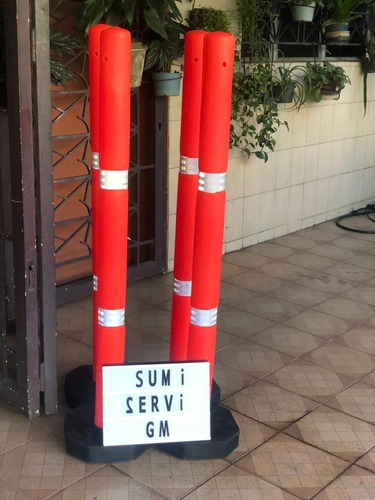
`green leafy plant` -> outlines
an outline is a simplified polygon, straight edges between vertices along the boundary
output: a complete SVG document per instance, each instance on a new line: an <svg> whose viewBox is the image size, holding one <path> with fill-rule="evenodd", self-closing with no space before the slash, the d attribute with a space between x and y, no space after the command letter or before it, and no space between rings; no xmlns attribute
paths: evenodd
<svg viewBox="0 0 375 500"><path fill-rule="evenodd" d="M62 33L56 29L50 28L50 48L55 55L51 54L50 59L51 82L55 85L62 84L66 81L75 80L70 70L66 66L62 60L63 54L73 55L78 47L79 45L79 40L71 35Z"/></svg>
<svg viewBox="0 0 375 500"><path fill-rule="evenodd" d="M323 27L326 27L335 24L346 24L353 20L358 18L362 16L362 14L354 13L355 9L359 9L357 8L364 3L363 0L325 0L325 9Z"/></svg>
<svg viewBox="0 0 375 500"><path fill-rule="evenodd" d="M320 102L322 99L322 91L325 86L329 86L333 91L340 92L346 85L351 83L350 79L343 68L339 66L336 66L326 61L325 63L318 64L307 62L306 65L306 72L304 76L304 80L307 87L309 95L313 98L315 102Z"/></svg>
<svg viewBox="0 0 375 500"><path fill-rule="evenodd" d="M296 109L298 112L301 107L307 101L309 94L304 78L306 71L306 67L299 65L292 65L286 66L285 63L283 65L279 66L275 69L275 73L272 79L272 91L278 102L284 102L283 99L284 95L291 89L293 89L292 102L293 103L291 109Z"/></svg>
<svg viewBox="0 0 375 500"><path fill-rule="evenodd" d="M367 108L367 81L368 73L375 71L375 8L373 3L369 5L366 17L365 43L366 51L366 58L362 65L363 69L363 92L364 114L366 114Z"/></svg>
<svg viewBox="0 0 375 500"><path fill-rule="evenodd" d="M180 57L182 57L184 52L184 46L183 29L181 25L175 24L168 24L166 28L167 39L159 37L152 40L148 49L145 62L145 69L152 69L156 72L160 72L167 73L171 72L171 67L174 61Z"/></svg>
<svg viewBox="0 0 375 500"><path fill-rule="evenodd" d="M209 32L221 31L222 32L230 32L231 21L228 12L213 7L207 6L208 7L193 8L190 13L188 21L190 29L199 30L203 30Z"/></svg>
<svg viewBox="0 0 375 500"><path fill-rule="evenodd" d="M264 59L265 49L269 31L269 22L272 15L272 0L237 0L237 20L239 32L238 36L242 41L242 55L248 57L251 63Z"/></svg>
<svg viewBox="0 0 375 500"><path fill-rule="evenodd" d="M241 73L236 73L233 80L232 101L232 121L230 129L230 146L239 148L249 156L254 153L258 158L262 159L266 162L268 159L268 151L274 151L276 143L274 134L281 125L288 127L287 122L279 119L277 103L277 99L273 94L272 90L274 79L273 75L272 64L268 61L260 62L252 67L251 74Z"/></svg>

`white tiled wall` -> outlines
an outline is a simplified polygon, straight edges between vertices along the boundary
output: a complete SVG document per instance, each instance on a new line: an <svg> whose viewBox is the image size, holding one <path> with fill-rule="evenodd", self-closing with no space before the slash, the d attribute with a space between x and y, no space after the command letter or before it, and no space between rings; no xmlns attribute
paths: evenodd
<svg viewBox="0 0 375 500"><path fill-rule="evenodd" d="M280 104L280 119L288 121L290 131L283 127L277 132L277 148L266 163L253 156L249 159L238 150L229 150L224 248L226 253L270 239L328 220L375 201L375 75L368 75L368 104L366 117L363 110L362 74L360 64L355 62L341 62L353 84L344 88L339 101L323 101L318 104L312 102L298 112L285 110ZM169 177L169 211L168 254L169 268L173 268L176 202L176 193L179 157L179 141L181 98L170 98Z"/></svg>

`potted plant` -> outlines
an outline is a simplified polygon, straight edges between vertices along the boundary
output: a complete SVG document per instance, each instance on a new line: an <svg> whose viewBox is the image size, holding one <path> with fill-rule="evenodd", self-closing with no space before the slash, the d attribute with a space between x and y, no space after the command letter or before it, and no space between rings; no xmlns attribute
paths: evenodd
<svg viewBox="0 0 375 500"><path fill-rule="evenodd" d="M157 37L151 41L148 50L145 63L145 69L153 69L152 77L154 82L155 95L160 96L175 96L179 95L181 78L181 72L172 72L171 68L175 60L183 56L184 48L184 40L182 36L182 27L176 23L166 25L167 38Z"/></svg>
<svg viewBox="0 0 375 500"><path fill-rule="evenodd" d="M325 19L322 26L325 30L324 34L326 43L344 43L350 40L349 22L362 16L362 14L354 13L354 12L360 5L364 3L362 0L325 0Z"/></svg>
<svg viewBox="0 0 375 500"><path fill-rule="evenodd" d="M229 32L231 24L230 18L228 13L224 10L212 7L204 7L196 8L194 7L190 12L188 21L190 29L197 30L203 30L209 32L221 31L222 32Z"/></svg>
<svg viewBox="0 0 375 500"><path fill-rule="evenodd" d="M283 66L278 66L272 79L272 92L278 103L293 103L292 108L299 110L301 106L305 103L308 97L308 92L304 80L304 76L306 72L306 67L298 65L291 66L281 65Z"/></svg>
<svg viewBox="0 0 375 500"><path fill-rule="evenodd" d="M308 90L309 95L313 98L315 102L319 102L322 100L330 100L328 99L338 100L340 96L341 91L346 85L351 83L349 78L342 67L334 65L328 62L326 62L319 64L307 62L306 65L306 71L304 76L304 80Z"/></svg>
<svg viewBox="0 0 375 500"><path fill-rule="evenodd" d="M291 0L290 5L292 12L293 20L297 22L312 22L314 16L316 4L315 0Z"/></svg>
<svg viewBox="0 0 375 500"><path fill-rule="evenodd" d="M370 4L366 16L365 46L366 48L366 59L362 62L363 76L363 93L364 109L365 115L367 108L367 77L369 73L375 73L375 11L374 4Z"/></svg>

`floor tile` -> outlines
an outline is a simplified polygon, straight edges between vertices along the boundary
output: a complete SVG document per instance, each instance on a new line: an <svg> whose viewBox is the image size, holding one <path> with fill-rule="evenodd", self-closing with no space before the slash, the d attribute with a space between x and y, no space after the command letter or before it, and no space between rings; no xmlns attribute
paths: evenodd
<svg viewBox="0 0 375 500"><path fill-rule="evenodd" d="M76 341L61 334L57 336L57 369L58 375L63 375L81 365L92 364L92 349L91 347Z"/></svg>
<svg viewBox="0 0 375 500"><path fill-rule="evenodd" d="M308 228L298 231L298 235L302 237L310 239L316 242L327 242L335 240L340 236L336 232L332 232L331 229L327 231L320 229L318 225L315 227Z"/></svg>
<svg viewBox="0 0 375 500"><path fill-rule="evenodd" d="M216 354L216 361L215 361L213 378L219 386L221 391L221 399L225 398L247 386L256 380L256 378L247 372L243 372L238 369L234 368L228 363L224 363L218 360L221 354L226 349L224 349Z"/></svg>
<svg viewBox="0 0 375 500"><path fill-rule="evenodd" d="M73 484L51 498L55 500L81 500L85 499L89 500L93 499L102 500L109 499L118 500L165 500L165 497L140 484L112 466L108 465Z"/></svg>
<svg viewBox="0 0 375 500"><path fill-rule="evenodd" d="M345 413L371 423L375 423L375 388L362 382L358 382L343 391L325 404L328 406L334 408Z"/></svg>
<svg viewBox="0 0 375 500"><path fill-rule="evenodd" d="M341 277L331 276L329 274L323 273L316 273L315 275L306 277L297 281L296 284L308 287L324 292L328 293L337 294L349 289L357 284L353 282L342 278Z"/></svg>
<svg viewBox="0 0 375 500"><path fill-rule="evenodd" d="M318 494L314 499L319 500L371 500L375 498L375 475L368 471L356 466L351 466L333 482Z"/></svg>
<svg viewBox="0 0 375 500"><path fill-rule="evenodd" d="M285 259L285 261L291 264L316 271L320 271L328 267L333 265L334 261L325 257L317 255L309 254L304 252L296 253Z"/></svg>
<svg viewBox="0 0 375 500"><path fill-rule="evenodd" d="M85 308L75 302L71 302L73 303L66 304L57 308L57 332L79 331L92 326L92 311Z"/></svg>
<svg viewBox="0 0 375 500"><path fill-rule="evenodd" d="M373 306L375 306L375 287L366 285L360 285L360 286L353 288L342 294L342 296L363 303Z"/></svg>
<svg viewBox="0 0 375 500"><path fill-rule="evenodd" d="M295 500L298 498L274 485L255 476L235 466L231 466L198 488L183 499L185 500L277 500Z"/></svg>
<svg viewBox="0 0 375 500"><path fill-rule="evenodd" d="M366 321L374 316L375 310L372 306L342 297L334 297L316 306L315 309L340 318L359 323Z"/></svg>
<svg viewBox="0 0 375 500"><path fill-rule="evenodd" d="M260 270L267 275L287 281L295 281L302 278L306 276L310 276L315 273L310 269L308 269L285 262L276 261L261 267Z"/></svg>
<svg viewBox="0 0 375 500"><path fill-rule="evenodd" d="M336 339L337 343L359 350L363 352L371 355L375 355L375 330L364 326L358 326L351 329Z"/></svg>
<svg viewBox="0 0 375 500"><path fill-rule="evenodd" d="M325 244L319 245L308 249L308 253L310 253L338 261L347 260L355 256L355 253L349 249L341 248L332 244Z"/></svg>
<svg viewBox="0 0 375 500"><path fill-rule="evenodd" d="M237 265L226 262L223 260L221 264L221 280L225 280L239 274L244 272L246 270L245 269Z"/></svg>
<svg viewBox="0 0 375 500"><path fill-rule="evenodd" d="M251 341L255 342L292 356L297 357L301 356L319 347L323 342L323 340L317 337L302 331L298 330L282 325L276 325L251 337Z"/></svg>
<svg viewBox="0 0 375 500"><path fill-rule="evenodd" d="M179 499L197 487L228 466L228 463L223 460L216 459L210 460L181 460L160 452L155 448L151 448L144 453L137 459L133 461L123 462L115 462L114 467L139 482L171 500Z"/></svg>
<svg viewBox="0 0 375 500"><path fill-rule="evenodd" d="M353 383L353 379L330 371L318 366L306 362L301 360L297 360L281 368L267 377L265 380L296 393L322 403L349 385Z"/></svg>
<svg viewBox="0 0 375 500"><path fill-rule="evenodd" d="M219 362L227 366L229 370L234 369L238 370L244 374L259 378L269 374L273 371L288 363L294 359L290 356L276 351L265 346L244 340L220 351L216 354L215 363Z"/></svg>
<svg viewBox="0 0 375 500"><path fill-rule="evenodd" d="M348 263L374 271L375 269L375 260L373 255L361 254L362 255L357 255L351 258L348 262Z"/></svg>
<svg viewBox="0 0 375 500"><path fill-rule="evenodd" d="M298 232L293 234L290 234L277 238L273 241L278 244L281 245L298 250L307 250L317 245L318 244L309 239L298 236Z"/></svg>
<svg viewBox="0 0 375 500"><path fill-rule="evenodd" d="M348 231L337 226L334 219L333 220L327 221L319 224L315 226L315 228L320 229L327 232L337 233L339 235L347 235Z"/></svg>
<svg viewBox="0 0 375 500"><path fill-rule="evenodd" d="M243 338L245 338L266 328L273 325L274 322L238 309L230 308L230 309L219 311L217 320L218 324L218 328Z"/></svg>
<svg viewBox="0 0 375 500"><path fill-rule="evenodd" d="M348 461L353 462L372 448L375 444L375 426L371 424L352 417L334 409L325 406L321 406L313 411L285 430L286 433Z"/></svg>
<svg viewBox="0 0 375 500"><path fill-rule="evenodd" d="M346 262L342 262L331 267L325 268L324 272L329 275L359 283L368 281L375 277L375 272L356 265Z"/></svg>
<svg viewBox="0 0 375 500"><path fill-rule="evenodd" d="M316 364L334 372L349 376L354 379L359 378L375 369L375 358L369 355L353 349L343 346L334 342L331 342L305 356L304 359L312 363Z"/></svg>
<svg viewBox="0 0 375 500"><path fill-rule="evenodd" d="M236 465L269 481L304 499L310 498L340 474L350 464L338 458L284 434L279 434L239 461Z"/></svg>
<svg viewBox="0 0 375 500"><path fill-rule="evenodd" d="M285 258L294 253L294 250L283 245L279 245L274 242L266 242L250 247L249 252L275 259L281 259Z"/></svg>
<svg viewBox="0 0 375 500"><path fill-rule="evenodd" d="M229 283L223 282L220 287L220 293L219 304L224 305L228 307L233 307L240 303L255 297L257 294L249 290L233 285Z"/></svg>
<svg viewBox="0 0 375 500"><path fill-rule="evenodd" d="M240 430L239 443L237 448L225 458L228 461L234 463L243 456L275 435L278 431L252 419L233 410L231 412Z"/></svg>
<svg viewBox="0 0 375 500"><path fill-rule="evenodd" d="M350 235L349 235L338 238L331 244L333 244L339 247L351 250L355 252L366 252L370 250L374 247L373 243L365 241L361 239L356 238Z"/></svg>
<svg viewBox="0 0 375 500"><path fill-rule="evenodd" d="M138 282L132 283L128 286L127 293L128 296L140 301L144 302L150 305L156 305L166 301L172 297L173 291L170 286L161 283L154 279L149 280L142 280Z"/></svg>
<svg viewBox="0 0 375 500"><path fill-rule="evenodd" d="M153 306L147 306L142 309L142 311L127 315L126 320L126 324L134 328L158 337L170 331L170 312Z"/></svg>
<svg viewBox="0 0 375 500"><path fill-rule="evenodd" d="M283 429L312 409L317 406L317 403L264 381L265 380L261 380L229 397L223 400L224 405L260 422L268 425L275 429L279 430Z"/></svg>
<svg viewBox="0 0 375 500"><path fill-rule="evenodd" d="M227 282L252 291L260 293L266 293L282 286L287 283L273 276L270 276L253 271L247 271L240 274L230 278L226 279Z"/></svg>
<svg viewBox="0 0 375 500"><path fill-rule="evenodd" d="M13 488L1 480L0 481L0 500L30 500L30 497L27 496L20 492L18 492Z"/></svg>
<svg viewBox="0 0 375 500"><path fill-rule="evenodd" d="M270 293L270 295L286 301L306 307L311 307L316 305L332 297L329 294L315 290L314 289L295 284L290 285L285 287L282 287Z"/></svg>
<svg viewBox="0 0 375 500"><path fill-rule="evenodd" d="M272 321L281 322L286 320L305 309L302 306L288 302L287 302L276 297L272 297L268 295L261 295L239 305L236 307L242 310Z"/></svg>
<svg viewBox="0 0 375 500"><path fill-rule="evenodd" d="M369 470L375 473L375 447L374 447L356 462L356 464Z"/></svg>
<svg viewBox="0 0 375 500"><path fill-rule="evenodd" d="M285 322L286 325L318 336L328 340L340 335L349 329L354 323L347 320L326 314L319 311L309 309L294 316Z"/></svg>
<svg viewBox="0 0 375 500"><path fill-rule="evenodd" d="M223 256L223 262L234 264L242 267L248 269L259 267L270 262L270 259L261 255L258 255L254 253L247 250L243 250L227 254Z"/></svg>
<svg viewBox="0 0 375 500"><path fill-rule="evenodd" d="M361 379L361 381L369 385L371 385L375 387L375 371L374 371Z"/></svg>
<svg viewBox="0 0 375 500"><path fill-rule="evenodd" d="M126 327L125 359L126 363L156 362L169 360L169 343L165 340L144 332L142 332L134 328Z"/></svg>

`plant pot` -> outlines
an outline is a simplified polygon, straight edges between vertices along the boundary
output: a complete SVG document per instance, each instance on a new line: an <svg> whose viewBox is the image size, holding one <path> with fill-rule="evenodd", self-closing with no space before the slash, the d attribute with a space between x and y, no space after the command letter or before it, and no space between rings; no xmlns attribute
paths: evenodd
<svg viewBox="0 0 375 500"><path fill-rule="evenodd" d="M177 72L171 73L156 73L152 73L152 77L154 84L154 90L156 96L178 96L180 92L181 74Z"/></svg>
<svg viewBox="0 0 375 500"><path fill-rule="evenodd" d="M327 83L329 84L323 84L320 90L320 92L322 96L322 100L338 100L340 97L341 90L336 90L336 86L332 83Z"/></svg>
<svg viewBox="0 0 375 500"><path fill-rule="evenodd" d="M278 84L274 86L272 91L273 95L277 100L278 103L291 103L293 100L295 84L292 81L287 87L283 87L283 85L282 84Z"/></svg>
<svg viewBox="0 0 375 500"><path fill-rule="evenodd" d="M313 1L307 1L306 2L292 3L290 4L294 21L301 22L301 21L306 22L312 22L314 15L315 7L316 3Z"/></svg>
<svg viewBox="0 0 375 500"><path fill-rule="evenodd" d="M325 31L325 35L324 33L326 43L330 44L335 43L345 43L349 41L350 37L350 32L348 28L348 23L342 23L340 24L333 24L325 27Z"/></svg>
<svg viewBox="0 0 375 500"><path fill-rule="evenodd" d="M135 42L131 44L131 88L136 88L141 86L145 59L146 53L147 48L139 42Z"/></svg>

